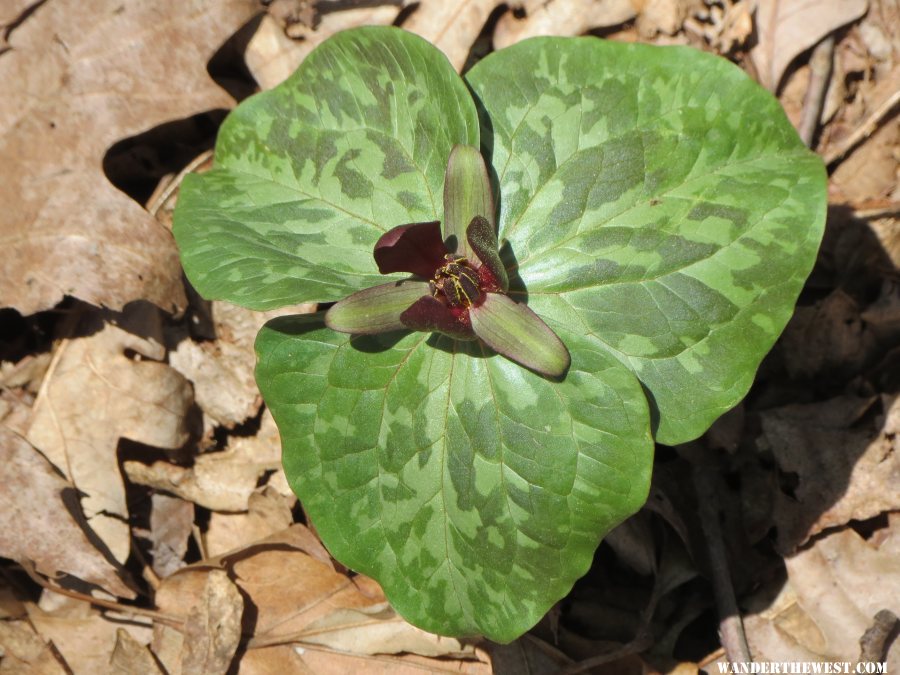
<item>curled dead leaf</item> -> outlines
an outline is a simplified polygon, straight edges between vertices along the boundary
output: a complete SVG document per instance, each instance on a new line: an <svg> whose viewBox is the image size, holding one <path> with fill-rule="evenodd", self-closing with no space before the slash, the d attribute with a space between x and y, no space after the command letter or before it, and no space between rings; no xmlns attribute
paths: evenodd
<svg viewBox="0 0 900 675"><path fill-rule="evenodd" d="M90 314L82 326L90 335L63 341L55 356L55 363L35 404L28 438L83 494L82 507L91 528L109 548L116 560L124 562L130 552L130 536L124 483L119 469L117 450L120 439L125 438L159 448L178 449L189 439L188 412L193 402L192 387L180 374L166 364L153 361L164 353L160 345L110 324L104 324L99 314ZM148 359L128 358L132 352Z"/></svg>
<svg viewBox="0 0 900 675"><path fill-rule="evenodd" d="M185 305L180 264L172 236L139 205L109 182L102 167L107 150L116 142L167 122L234 105L234 100L211 79L204 65L223 42L259 9L253 0L189 3L140 2L57 0L38 4L9 37L11 49L0 60L0 81L5 83L0 108L0 162L4 167L4 179L0 184L0 229L4 234L4 254L0 260L0 281L5 303L26 314L53 307L67 294L97 305L119 309L132 300L145 299L167 309Z"/></svg>
<svg viewBox="0 0 900 675"><path fill-rule="evenodd" d="M23 438L0 426L0 484L4 485L0 493L0 555L25 564L32 563L38 572L50 577L65 573L101 587L118 596L132 598L136 595L120 578L116 569L89 540L70 508L77 508L75 489L52 466L48 461Z"/></svg>

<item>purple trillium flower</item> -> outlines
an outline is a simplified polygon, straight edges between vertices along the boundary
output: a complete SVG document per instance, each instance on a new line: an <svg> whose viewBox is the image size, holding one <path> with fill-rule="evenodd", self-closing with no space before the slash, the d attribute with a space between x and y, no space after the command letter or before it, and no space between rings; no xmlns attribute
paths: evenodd
<svg viewBox="0 0 900 675"><path fill-rule="evenodd" d="M444 188L444 229L438 221L398 225L382 235L374 247L374 258L381 274L404 272L414 275L410 279L383 284L354 293L331 307L325 315L326 325L337 331L354 334L373 334L402 329L441 333L457 340L480 340L500 354L543 375L555 377L563 375L571 363L568 350L556 334L531 309L508 296L509 284L507 271L499 255L494 216L494 205L487 171L480 153L472 146L456 145L450 154Z"/></svg>

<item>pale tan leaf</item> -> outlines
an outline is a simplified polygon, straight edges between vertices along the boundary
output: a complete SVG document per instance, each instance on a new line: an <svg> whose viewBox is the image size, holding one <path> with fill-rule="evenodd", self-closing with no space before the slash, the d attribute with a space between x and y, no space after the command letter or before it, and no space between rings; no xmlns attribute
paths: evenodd
<svg viewBox="0 0 900 675"><path fill-rule="evenodd" d="M41 4L10 34L10 50L0 58L0 79L4 84L4 95L0 101L0 165L4 165L4 179L0 183L0 228L4 251L0 264L0 282L5 302L26 315L52 306L69 294L93 304L119 308L131 301L144 298L165 308L184 305L180 265L172 236L141 207L107 180L103 170L104 155L114 143L162 124L218 108L230 108L234 101L210 77L204 65L223 42L259 9L253 0L189 0L181 2L98 0L55 0Z"/></svg>
<svg viewBox="0 0 900 675"><path fill-rule="evenodd" d="M679 0L645 0L638 16L636 25L639 35L646 39L651 39L660 34L672 36L680 30L687 15L690 3Z"/></svg>
<svg viewBox="0 0 900 675"><path fill-rule="evenodd" d="M23 563L32 562L39 573L52 577L64 572L101 587L119 596L132 598L136 595L120 579L115 568L91 543L67 507L65 498L77 505L75 489L55 471L50 463L24 439L0 426L0 506L0 555Z"/></svg>
<svg viewBox="0 0 900 675"><path fill-rule="evenodd" d="M245 61L252 76L263 90L271 89L282 82L295 71L309 51L305 42L293 40L287 36L283 27L268 13L261 20L259 26L248 44L245 54Z"/></svg>
<svg viewBox="0 0 900 675"><path fill-rule="evenodd" d="M458 640L429 634L408 624L390 608L379 586L364 575L351 578L335 570L321 546L303 526L295 525L284 532L228 554L179 571L164 581L156 596L158 607L169 614L183 615L187 607L197 604L212 566L234 579L253 608L255 635L241 659L241 673L262 673L277 672L276 666L294 672L344 672L417 672L433 670L490 673L485 660L481 660L473 647ZM154 651L170 670L188 672L173 663L179 637L173 629L157 625L154 634Z"/></svg>
<svg viewBox="0 0 900 675"><path fill-rule="evenodd" d="M123 468L132 482L172 493L182 498L214 511L242 512L248 509L248 500L259 480L266 472L276 469L280 464L277 446L274 455L250 456L236 450L228 450L200 455L193 466L188 468L162 461L148 465L135 461L126 461Z"/></svg>
<svg viewBox="0 0 900 675"><path fill-rule="evenodd" d="M125 491L117 456L118 442L123 438L161 448L179 449L188 439L187 414L192 402L192 388L181 375L164 363L129 358L130 352L156 359L163 354L159 346L112 325L104 325L99 314L90 314L85 327L96 331L88 336L64 341L55 357L56 364L36 402L28 438L83 494L82 507L91 527L109 548L115 558L121 562L127 558L130 547Z"/></svg>
<svg viewBox="0 0 900 675"><path fill-rule="evenodd" d="M228 670L241 638L241 619L243 612L243 599L238 589L223 570L213 570L208 573L201 602L190 611L185 626L185 639L182 654L182 672L209 675L224 673Z"/></svg>
<svg viewBox="0 0 900 675"><path fill-rule="evenodd" d="M214 329L217 340L197 343L189 339L182 339L169 355L169 364L193 382L197 404L216 424L230 428L257 414L262 403L254 377L256 359L253 345L260 328L268 321L279 316L315 311L315 304L297 305L266 312L256 312L225 302L212 302L211 309Z"/></svg>
<svg viewBox="0 0 900 675"><path fill-rule="evenodd" d="M391 25L402 8L396 3L386 3L380 6L355 8L351 6L345 9L324 14L315 29L299 23L292 25L287 33L274 18L268 15L263 18L245 53L245 60L251 74L262 89L269 89L279 84L291 74L311 51L329 37L339 31L366 25Z"/></svg>
<svg viewBox="0 0 900 675"><path fill-rule="evenodd" d="M436 657L471 657L474 653L471 647L463 645L458 639L439 636L414 627L401 618L386 601L359 608L337 608L307 626L299 640L308 645L320 645L337 651L362 655L413 653L423 656Z"/></svg>
<svg viewBox="0 0 900 675"><path fill-rule="evenodd" d="M412 14L403 24L403 28L421 36L433 44L445 54L457 71L461 70L475 42L492 11L501 4L503 0L458 0L454 3L443 0L423 0Z"/></svg>
<svg viewBox="0 0 900 675"><path fill-rule="evenodd" d="M146 645L139 642L127 631L121 628L116 631L116 640L109 667L109 672L114 675L164 675L156 660Z"/></svg>
<svg viewBox="0 0 900 675"><path fill-rule="evenodd" d="M33 628L25 621L0 621L0 674L5 674L27 673L31 675L65 675L68 671L63 662L57 658L50 646L36 634Z"/></svg>
<svg viewBox="0 0 900 675"><path fill-rule="evenodd" d="M286 497L273 487L268 486L252 493L248 499L248 513L212 513L204 539L208 555L216 556L266 538L289 527L293 519L291 509L297 498Z"/></svg>
<svg viewBox="0 0 900 675"><path fill-rule="evenodd" d="M773 91L777 90L785 71L794 58L820 41L833 31L859 18L866 13L868 0L831 0L825 3L818 0L758 0L755 20L757 43L750 53L762 85Z"/></svg>
<svg viewBox="0 0 900 675"><path fill-rule="evenodd" d="M164 578L184 566L184 558L194 523L195 509L193 503L157 492L151 499L150 528L149 538L152 543L153 571L159 576Z"/></svg>
<svg viewBox="0 0 900 675"><path fill-rule="evenodd" d="M751 651L757 661L855 661L859 654L859 641L879 611L886 609L900 614L900 559L890 551L873 547L850 528L830 534L785 560L788 578L774 602L768 589L751 603L759 608L744 618L744 623Z"/></svg>
<svg viewBox="0 0 900 675"><path fill-rule="evenodd" d="M637 14L633 0L539 0L527 0L523 4L524 17L519 18L512 12L508 12L499 19L494 34L493 42L496 50L530 37L549 35L580 35L593 28L612 26L631 20Z"/></svg>
<svg viewBox="0 0 900 675"><path fill-rule="evenodd" d="M147 644L151 636L151 628L132 621L111 620L106 618L86 603L73 600L81 607L75 611L48 612L34 605L28 607L30 621L40 635L51 641L74 673L109 673L110 664L117 640L116 636L119 629L126 629L139 644Z"/></svg>
<svg viewBox="0 0 900 675"><path fill-rule="evenodd" d="M284 496L291 497L292 493L285 485L280 456L280 442L278 431L270 412L266 409L262 416L260 430L255 436L241 437L232 437L225 451L207 453L197 457L193 467L185 467L162 461L148 465L135 461L124 461L124 470L132 482L168 492L214 511L238 513L247 511L249 498L264 475L271 471L276 478L275 485Z"/></svg>

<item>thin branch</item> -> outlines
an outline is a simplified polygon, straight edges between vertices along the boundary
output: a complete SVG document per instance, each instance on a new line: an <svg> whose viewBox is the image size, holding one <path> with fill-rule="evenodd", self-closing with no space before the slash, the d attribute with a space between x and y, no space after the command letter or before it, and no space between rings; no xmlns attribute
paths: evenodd
<svg viewBox="0 0 900 675"><path fill-rule="evenodd" d="M24 562L19 564L32 580L43 588L54 593L89 603L95 606L116 611L126 616L139 616L149 618L154 621L167 625L178 630L182 630L184 625L184 619L155 610L125 605L117 602L95 597L57 586L36 572L31 564Z"/></svg>
<svg viewBox="0 0 900 675"><path fill-rule="evenodd" d="M177 174L159 194L147 205L147 209L150 214L155 217L162 206L166 204L171 196L183 181L184 177L209 159L213 154L213 150L206 150L195 158Z"/></svg>
<svg viewBox="0 0 900 675"><path fill-rule="evenodd" d="M559 671L560 675L574 675L585 672L591 669L643 651L652 645L653 640L650 631L643 626L633 640L610 652L600 654L578 662Z"/></svg>
<svg viewBox="0 0 900 675"><path fill-rule="evenodd" d="M702 455L692 462L692 477L698 505L699 515L708 551L713 587L720 623L719 627L720 639L728 660L733 663L750 663L751 657L735 597L719 518L718 475L714 469L701 459Z"/></svg>
<svg viewBox="0 0 900 675"><path fill-rule="evenodd" d="M813 51L809 62L810 72L810 77L806 94L804 98L801 118L798 128L798 133L807 147L811 147L820 121L825 97L831 77L832 71L835 40L834 35L830 34L817 45Z"/></svg>
<svg viewBox="0 0 900 675"><path fill-rule="evenodd" d="M893 110L900 101L900 89L897 89L858 127L835 148L824 156L825 165L829 166L841 159L849 152L874 132L878 126Z"/></svg>

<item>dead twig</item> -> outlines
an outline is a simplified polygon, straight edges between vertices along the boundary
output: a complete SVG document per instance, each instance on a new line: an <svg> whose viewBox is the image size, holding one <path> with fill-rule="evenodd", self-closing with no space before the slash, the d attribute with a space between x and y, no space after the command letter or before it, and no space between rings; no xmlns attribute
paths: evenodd
<svg viewBox="0 0 900 675"><path fill-rule="evenodd" d="M43 588L54 593L89 603L93 605L118 612L126 616L134 617L139 616L148 618L156 622L164 624L178 630L182 630L184 625L184 619L155 610L125 605L117 602L95 597L60 587L54 584L36 572L32 565L25 563L20 563L21 567L32 580Z"/></svg>
<svg viewBox="0 0 900 675"><path fill-rule="evenodd" d="M166 204L172 195L180 186L185 176L193 171L213 156L213 150L206 150L195 158L176 175L172 179L160 193L153 198L147 206L148 213L155 217L160 209Z"/></svg>
<svg viewBox="0 0 900 675"><path fill-rule="evenodd" d="M809 62L810 72L810 77L806 94L804 98L801 118L799 123L798 132L801 138L807 147L812 147L814 137L819 125L825 96L832 73L834 48L835 42L834 35L830 34L817 45L813 51Z"/></svg>
<svg viewBox="0 0 900 675"><path fill-rule="evenodd" d="M742 618L737 606L719 518L718 481L719 477L714 467L703 460L703 451L692 453L692 479L698 504L699 516L707 549L715 599L720 622L719 627L720 639L728 660L732 663L748 663L752 660L743 627Z"/></svg>
<svg viewBox="0 0 900 675"><path fill-rule="evenodd" d="M615 650L594 656L578 662L559 671L560 675L572 675L585 672L595 667L612 662L643 651L652 645L653 639L651 632L643 626L634 639Z"/></svg>
<svg viewBox="0 0 900 675"><path fill-rule="evenodd" d="M858 127L836 147L824 156L824 161L827 167L840 160L860 143L874 132L878 126L893 110L900 101L900 89L897 89Z"/></svg>
<svg viewBox="0 0 900 675"><path fill-rule="evenodd" d="M890 610L882 609L875 616L872 626L867 629L860 640L860 655L858 663L867 663L884 661L889 645L896 637L900 628L900 619Z"/></svg>

